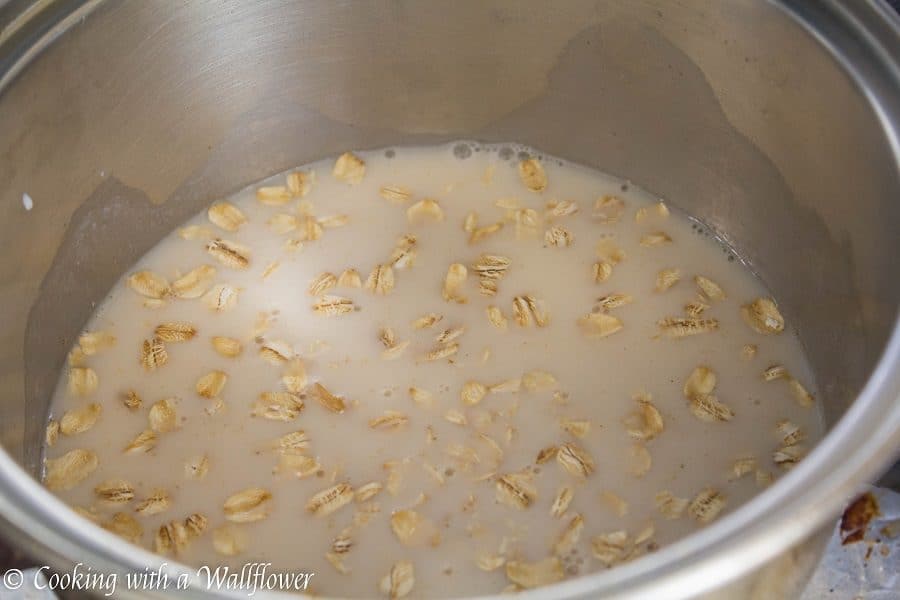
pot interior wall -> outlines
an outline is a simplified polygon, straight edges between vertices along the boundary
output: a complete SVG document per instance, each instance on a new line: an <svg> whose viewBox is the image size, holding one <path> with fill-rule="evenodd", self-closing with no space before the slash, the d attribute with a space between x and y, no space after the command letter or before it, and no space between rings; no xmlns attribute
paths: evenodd
<svg viewBox="0 0 900 600"><path fill-rule="evenodd" d="M811 37L773 5L750 0L679 3L636 1L533 3L490 1L439 3L405 1L232 3L198 0L182 4L130 1L102 3L40 54L0 95L0 233L6 252L0 259L0 433L3 445L34 473L49 398L68 349L95 306L127 267L177 224L213 200L272 173L343 150L471 138L488 141L517 141L630 179L702 219L731 243L769 285L803 340L816 373L828 422L832 424L852 401L877 360L896 318L900 286L892 260L900 254L897 164L873 112L849 78ZM24 192L35 201L31 212L22 207Z"/></svg>

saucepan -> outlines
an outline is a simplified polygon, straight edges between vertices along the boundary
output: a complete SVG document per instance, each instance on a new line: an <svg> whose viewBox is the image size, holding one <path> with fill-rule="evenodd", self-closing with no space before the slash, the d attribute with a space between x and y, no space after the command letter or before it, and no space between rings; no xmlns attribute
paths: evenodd
<svg viewBox="0 0 900 600"><path fill-rule="evenodd" d="M149 2L138 0L11 0L0 9L0 437L0 513L4 535L40 563L64 571L79 561L110 573L162 568L173 577L189 569L131 546L76 516L39 485L40 447L48 401L72 340L117 277L166 233L210 202L270 174L341 151L452 140L515 141L631 180L701 219L739 252L779 298L786 316L795 324L817 378L828 435L803 462L757 498L714 524L639 561L535 592L558 598L790 597L804 581L843 502L890 465L900 447L900 136L900 20L881 1L623 0L512 1L316 0ZM192 587L183 594L221 593Z"/></svg>

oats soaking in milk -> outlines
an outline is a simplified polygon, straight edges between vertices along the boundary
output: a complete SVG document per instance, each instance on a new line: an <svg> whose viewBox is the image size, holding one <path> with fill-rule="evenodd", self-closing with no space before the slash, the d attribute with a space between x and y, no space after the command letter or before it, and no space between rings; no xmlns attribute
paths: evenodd
<svg viewBox="0 0 900 600"><path fill-rule="evenodd" d="M620 180L523 149L465 144L356 153L299 168L215 203L162 241L121 278L92 318L71 353L53 402L46 438L44 483L83 516L131 542L191 565L232 565L271 561L274 570L314 572L309 591L336 596L432 597L483 594L541 586L633 561L724 516L800 461L821 430L812 380L798 341L766 290L735 257L686 216Z"/></svg>

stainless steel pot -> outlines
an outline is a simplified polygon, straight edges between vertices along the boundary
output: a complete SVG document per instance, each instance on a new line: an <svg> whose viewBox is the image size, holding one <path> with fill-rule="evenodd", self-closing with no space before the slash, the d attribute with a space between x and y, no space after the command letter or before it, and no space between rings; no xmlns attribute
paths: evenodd
<svg viewBox="0 0 900 600"><path fill-rule="evenodd" d="M73 337L120 273L171 228L207 203L268 174L346 149L468 138L524 143L631 179L701 218L730 241L773 289L802 337L817 375L830 434L804 462L757 499L706 529L635 563L536 593L561 597L690 597L730 584L724 595L788 596L814 561L823 529L858 485L878 475L900 448L900 279L897 266L900 255L900 26L895 15L876 0L797 2L693 0L570 0L558 3L507 1L291 1L256 3L197 0L187 3L127 1L13 2L0 9L0 195L0 315L0 508L7 536L43 562L63 569L78 560L116 573L162 562L77 519L35 482L47 400ZM35 201L32 211L22 207L26 192Z"/></svg>

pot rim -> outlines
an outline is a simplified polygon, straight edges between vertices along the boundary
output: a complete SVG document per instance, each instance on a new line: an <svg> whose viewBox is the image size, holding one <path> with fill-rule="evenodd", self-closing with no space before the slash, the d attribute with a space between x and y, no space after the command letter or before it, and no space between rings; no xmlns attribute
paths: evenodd
<svg viewBox="0 0 900 600"><path fill-rule="evenodd" d="M851 406L809 456L767 490L709 526L632 563L525 593L521 597L588 598L602 594L607 598L658 596L681 598L709 591L754 570L832 520L862 483L869 481L890 465L900 448L900 315L885 348L867 382ZM192 588L174 592L185 597L246 597L235 591L207 589L194 569L134 546L84 519L73 519L71 510L25 471L0 446L0 516L4 521L3 532L54 567L64 568L79 559L96 571L122 574L150 569L165 572L172 581L187 574ZM797 0L769 0L826 49L867 100L881 124L900 174L900 19L880 0L871 0L842 4L836 0L808 3ZM58 10L42 16L38 9L32 17L50 20L27 35L32 24L24 22L0 32L0 47L16 44L10 61L0 61L0 92L46 46L99 5L102 0L86 0L62 15ZM53 0L37 2L45 9Z"/></svg>

